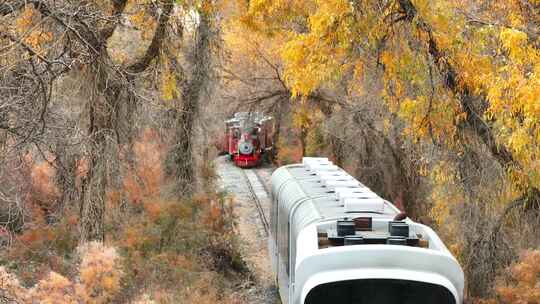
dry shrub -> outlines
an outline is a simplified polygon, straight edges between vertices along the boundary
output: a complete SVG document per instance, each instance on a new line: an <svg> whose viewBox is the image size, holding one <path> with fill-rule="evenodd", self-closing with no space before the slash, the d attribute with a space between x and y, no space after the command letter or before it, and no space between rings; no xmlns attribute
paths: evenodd
<svg viewBox="0 0 540 304"><path fill-rule="evenodd" d="M232 272L245 273L247 269L245 264L238 250L239 245L236 233L234 227L234 201L220 194L213 196L198 196L196 200L201 209L201 219L205 229L207 244L202 247L202 255L205 255L211 269L228 275Z"/></svg>
<svg viewBox="0 0 540 304"><path fill-rule="evenodd" d="M24 298L27 292L25 288L21 287L19 280L12 274L8 273L4 267L0 265L0 300L3 300L7 303L16 303L21 302Z"/></svg>
<svg viewBox="0 0 540 304"><path fill-rule="evenodd" d="M169 204L160 199L162 187L165 183L164 175L162 166L164 153L164 148L155 131L151 129L144 130L133 144L131 149L122 149L120 159L124 163L121 182L119 186L115 188L108 188L106 194L106 204L108 212L106 215L106 220L109 231L115 239L122 239L124 235L130 237L124 240L128 243L136 243L140 241L133 238L135 231L141 229L133 229L132 225L140 226L143 221L137 219L141 212L147 212L153 218L158 218L161 213L167 212L162 203Z"/></svg>
<svg viewBox="0 0 540 304"><path fill-rule="evenodd" d="M76 265L73 262L72 254L78 243L78 233L76 228L77 222L77 218L73 210L65 210L64 215L59 222L51 224L33 222L28 224L29 227L20 234L16 235L10 247L5 250L1 256L7 260L7 266L14 269L19 278L26 285L34 285L45 274L50 271L62 273L70 273L75 272Z"/></svg>
<svg viewBox="0 0 540 304"><path fill-rule="evenodd" d="M129 220L119 237L120 247L126 258L124 264L126 275L125 283L130 289L123 291L124 298L136 297L142 288L152 299L161 303L177 303L195 290L202 288L197 282L201 273L214 273L215 281L223 285L231 284L233 276L240 274L245 267L238 251L238 243L233 229L232 202L222 195L207 194L196 194L191 200L166 200L157 198L144 200L142 212ZM223 287L218 290L226 290L229 288Z"/></svg>
<svg viewBox="0 0 540 304"><path fill-rule="evenodd" d="M119 257L115 249L110 247L104 247L100 242L91 242L80 247L79 252L82 258L80 268L80 288L84 299L93 303L109 303L120 290L120 280L122 276L122 272L120 265Z"/></svg>
<svg viewBox="0 0 540 304"><path fill-rule="evenodd" d="M32 165L27 173L29 189L36 189L35 196L28 197L35 207L35 220L27 224L10 249L7 256L8 266L16 276L0 271L0 275L10 279L5 285L19 303L176 303L241 303L230 294L245 267L237 249L238 245L234 231L233 202L214 192L196 195L190 199L183 199L167 194L167 181L164 176L162 167L164 151L154 131L145 131L133 146L133 154L128 158L129 154L122 155L122 182L107 191L107 228L110 232L109 240L117 247L118 251L98 243L89 243L75 250L77 243L77 210L65 209L59 221L46 221L47 209L59 191L54 186L55 172L46 164ZM77 165L76 188L87 171L87 163L83 158ZM19 278L26 286L33 285L31 289L22 288L15 278ZM212 278L201 284L207 274ZM197 297L192 294L207 290ZM213 169L209 167L208 177Z"/></svg>
<svg viewBox="0 0 540 304"><path fill-rule="evenodd" d="M11 157L2 161L2 170L0 170L0 192L2 192L2 199L0 199L0 223L7 231L14 232L20 232L24 226L25 216L24 199L31 191L31 172L29 164L25 157Z"/></svg>
<svg viewBox="0 0 540 304"><path fill-rule="evenodd" d="M536 304L540 303L540 250L530 250L522 253L520 260L517 264L513 265L510 269L511 278L506 282L499 282L496 288L496 292L502 303L509 304Z"/></svg>
<svg viewBox="0 0 540 304"><path fill-rule="evenodd" d="M493 299L486 300L482 299L475 301L476 304L540 304L540 250L529 250L522 252L520 260L508 269L508 277L500 277L497 281L495 289L497 297Z"/></svg>
<svg viewBox="0 0 540 304"><path fill-rule="evenodd" d="M23 163L18 170L22 170L19 174L28 178L20 183L27 184L23 202L24 215L24 224L15 236L10 248L5 251L10 260L17 261L33 260L41 262L48 259L52 243L59 237L62 238L63 233L58 233L57 228L61 225L61 221L56 223L56 214L58 207L60 192L55 183L56 171L54 167L47 161L36 162L28 153L23 159Z"/></svg>
<svg viewBox="0 0 540 304"><path fill-rule="evenodd" d="M52 271L46 278L40 281L36 287L29 291L29 295L27 301L34 303L53 304L58 303L75 304L79 303L75 285L70 280Z"/></svg>
<svg viewBox="0 0 540 304"><path fill-rule="evenodd" d="M144 294L141 296L132 303L134 304L157 304L157 302L152 299L148 294Z"/></svg>
<svg viewBox="0 0 540 304"><path fill-rule="evenodd" d="M42 226L51 221L59 206L60 191L56 185L55 179L56 177L56 169L52 166L50 161L46 160L42 161L35 161L31 155L27 154L24 158L25 166L29 171L29 177L30 185L28 191L25 196L25 209L27 210L29 217L27 217L27 225L36 226Z"/></svg>
<svg viewBox="0 0 540 304"><path fill-rule="evenodd" d="M34 200L39 203L45 207L51 208L55 206L50 206L56 201L59 196L59 191L55 183L54 179L56 175L56 169L48 162L43 161L43 162L33 164L31 171L32 191L31 195Z"/></svg>
<svg viewBox="0 0 540 304"><path fill-rule="evenodd" d="M29 289L22 287L16 277L6 271L4 267L0 267L0 296L11 301L18 303L42 303L46 304L67 303L109 303L113 300L120 290L120 280L122 276L122 272L119 266L121 263L119 257L114 248L106 247L102 244L97 242L92 242L81 246L78 250L81 260L78 280L71 280L55 272L51 272L43 279L38 282L34 287Z"/></svg>
<svg viewBox="0 0 540 304"><path fill-rule="evenodd" d="M5 171L0 172L0 191L5 201L0 198L0 223L7 231L19 233L25 229L37 229L44 226L53 219L53 215L57 210L60 192L55 183L56 171L54 167L47 161L38 161L33 158L30 153L27 153L20 157L11 158L4 163ZM35 231L31 232L35 235Z"/></svg>
<svg viewBox="0 0 540 304"><path fill-rule="evenodd" d="M129 200L134 203L140 203L146 198L159 196L161 186L164 182L164 175L162 165L165 153L163 146L159 140L155 131L148 129L142 135L133 145L134 159L135 164L127 173L124 179L123 186Z"/></svg>
<svg viewBox="0 0 540 304"><path fill-rule="evenodd" d="M300 162L302 158L302 148L301 143L294 139L285 140L287 139L280 138L278 145L279 149L276 158L276 163L280 166Z"/></svg>
<svg viewBox="0 0 540 304"><path fill-rule="evenodd" d="M217 278L210 273L204 273L195 283L196 289L188 290L188 293L185 295L183 303L190 304L213 304L217 303L226 304L236 304L245 303L238 296L232 293L227 293L222 290L219 285L216 281Z"/></svg>

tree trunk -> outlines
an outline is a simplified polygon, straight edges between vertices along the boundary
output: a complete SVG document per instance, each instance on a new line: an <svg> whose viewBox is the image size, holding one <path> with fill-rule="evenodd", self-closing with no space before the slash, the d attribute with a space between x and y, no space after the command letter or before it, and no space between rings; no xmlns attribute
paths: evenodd
<svg viewBox="0 0 540 304"><path fill-rule="evenodd" d="M90 149L92 154L88 162L88 171L82 183L82 188L80 214L80 243L93 240L104 241L105 237L104 225L105 203L105 193L106 181L104 151L101 147L102 143L94 143ZM95 141L101 141L100 138Z"/></svg>
<svg viewBox="0 0 540 304"><path fill-rule="evenodd" d="M136 108L132 105L135 101L133 94L129 89L134 80L135 75L146 70L154 59L159 55L165 38L165 30L174 6L174 0L162 1L162 11L152 40L143 57L133 64L125 69L119 69L109 56L107 49L107 41L113 34L118 23L99 31L99 39L93 40L93 48L99 52L92 64L90 71L94 87L93 94L89 102L89 120L88 135L90 143L88 149L88 171L82 182L79 229L81 234L80 242L94 240L103 241L105 237L105 193L109 174L119 178L119 171L112 174L108 172L112 167L109 163L118 164L118 152L111 147L120 142L120 126L131 119L131 112ZM119 17L123 12L127 3L127 0L114 0L113 5L114 10L113 15ZM125 106L125 112L120 111ZM95 37L95 32L90 34Z"/></svg>
<svg viewBox="0 0 540 304"><path fill-rule="evenodd" d="M176 144L171 151L173 164L173 171L176 182L176 190L178 194L188 195L193 194L195 179L192 139L196 119L198 112L200 99L207 86L210 70L210 23L209 16L204 13L200 13L200 20L196 32L194 46L189 55L188 60L192 66L190 78L183 81L181 88L181 101L182 105L180 109L176 114ZM172 61L176 67L177 78L184 79L183 71L174 58Z"/></svg>
<svg viewBox="0 0 540 304"><path fill-rule="evenodd" d="M65 207L71 207L77 201L78 193L78 189L76 188L77 160L81 156L66 148L67 142L62 139L57 141L55 150L56 158L56 162L58 169L56 176L56 183L59 187L60 191L59 205L58 208L63 215Z"/></svg>
<svg viewBox="0 0 540 304"><path fill-rule="evenodd" d="M88 171L82 183L82 188L80 212L80 224L81 242L94 240L101 241L105 239L104 225L105 203L105 192L107 184L107 154L109 143L115 143L116 127L115 121L118 101L122 91L122 87L116 79L114 79L115 72L108 67L112 64L101 64L98 60L92 70L93 83L95 84L94 92L89 105L89 119L88 134L90 141L88 149ZM105 50L101 56L101 60L110 60Z"/></svg>
<svg viewBox="0 0 540 304"><path fill-rule="evenodd" d="M308 135L308 128L302 126L300 129L300 139L302 152L302 156L306 156L307 137Z"/></svg>
<svg viewBox="0 0 540 304"><path fill-rule="evenodd" d="M279 99L276 103L273 110L274 124L274 131L272 135L272 145L273 143L271 159L274 164L276 160L280 149L279 144L280 135L282 120L282 111L284 100Z"/></svg>
<svg viewBox="0 0 540 304"><path fill-rule="evenodd" d="M341 167L343 166L344 158L343 152L344 150L344 146L341 140L337 137L331 135L329 140L330 148L333 157L337 166ZM315 102L323 114L326 120L330 119L334 111L332 104L319 100L314 99Z"/></svg>

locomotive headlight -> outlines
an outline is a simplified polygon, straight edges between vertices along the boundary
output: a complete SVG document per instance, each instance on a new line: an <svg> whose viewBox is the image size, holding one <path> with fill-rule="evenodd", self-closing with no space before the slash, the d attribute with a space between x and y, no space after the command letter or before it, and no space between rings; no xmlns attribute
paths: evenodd
<svg viewBox="0 0 540 304"><path fill-rule="evenodd" d="M252 153L254 149L253 143L251 141L247 141L243 140L238 143L238 147L240 154L247 155L252 154Z"/></svg>

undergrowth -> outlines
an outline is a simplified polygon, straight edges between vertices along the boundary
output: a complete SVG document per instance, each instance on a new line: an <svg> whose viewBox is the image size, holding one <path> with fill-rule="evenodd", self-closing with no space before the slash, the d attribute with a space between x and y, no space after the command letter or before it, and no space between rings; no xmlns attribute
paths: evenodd
<svg viewBox="0 0 540 304"><path fill-rule="evenodd" d="M238 240L234 232L233 201L221 193L214 191L212 180L206 182L204 192L188 197L177 197L167 192L169 182L163 174L164 148L152 130L143 134L133 147L135 158L133 164L125 166L121 183L116 188L110 187L107 192L106 239L105 243L78 244L77 208L66 205L57 221L48 221L40 208L36 207L27 219L21 232L13 235L13 240L8 248L0 252L0 301L4 300L8 303L236 303L244 303L235 289L250 277L238 250ZM30 168L37 170L34 186L39 197L28 199L40 202L29 204L35 206L52 204L57 196L57 190L51 182L54 178L54 170L45 163ZM208 172L207 176L216 176Z"/></svg>

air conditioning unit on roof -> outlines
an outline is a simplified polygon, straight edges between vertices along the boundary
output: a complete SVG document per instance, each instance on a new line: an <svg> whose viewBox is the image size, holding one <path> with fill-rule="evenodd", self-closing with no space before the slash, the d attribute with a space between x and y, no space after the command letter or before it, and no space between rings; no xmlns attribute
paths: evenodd
<svg viewBox="0 0 540 304"><path fill-rule="evenodd" d="M385 204L384 200L381 198L362 199L352 198L346 198L344 201L345 212L350 213L383 213Z"/></svg>
<svg viewBox="0 0 540 304"><path fill-rule="evenodd" d="M341 204L344 205L346 199L371 199L380 198L377 194L373 192L357 193L345 193L341 192L343 193L337 193L337 197Z"/></svg>
<svg viewBox="0 0 540 304"><path fill-rule="evenodd" d="M312 171L316 172L323 171L336 171L340 170L339 167L336 166L330 163L331 164L309 164L305 165L306 169Z"/></svg>
<svg viewBox="0 0 540 304"><path fill-rule="evenodd" d="M362 185L361 186L355 187L337 187L333 190L337 193L359 193L372 192L372 190Z"/></svg>
<svg viewBox="0 0 540 304"><path fill-rule="evenodd" d="M329 188L331 188L332 192L336 187L357 187L359 186L359 182L356 180L352 179L352 180L345 181L335 180L326 180L322 181L323 186L325 186Z"/></svg>
<svg viewBox="0 0 540 304"><path fill-rule="evenodd" d="M312 164L325 164L332 163L327 159L329 158L317 157L303 157L302 162L303 165Z"/></svg>
<svg viewBox="0 0 540 304"><path fill-rule="evenodd" d="M327 181L356 181L354 178L348 175L334 175L336 176L328 175L324 175L326 176L321 176L319 177L322 183L324 183Z"/></svg>
<svg viewBox="0 0 540 304"><path fill-rule="evenodd" d="M322 178L322 177L331 176L350 176L349 174L344 171L340 170L336 171L319 171L315 172L315 175Z"/></svg>

